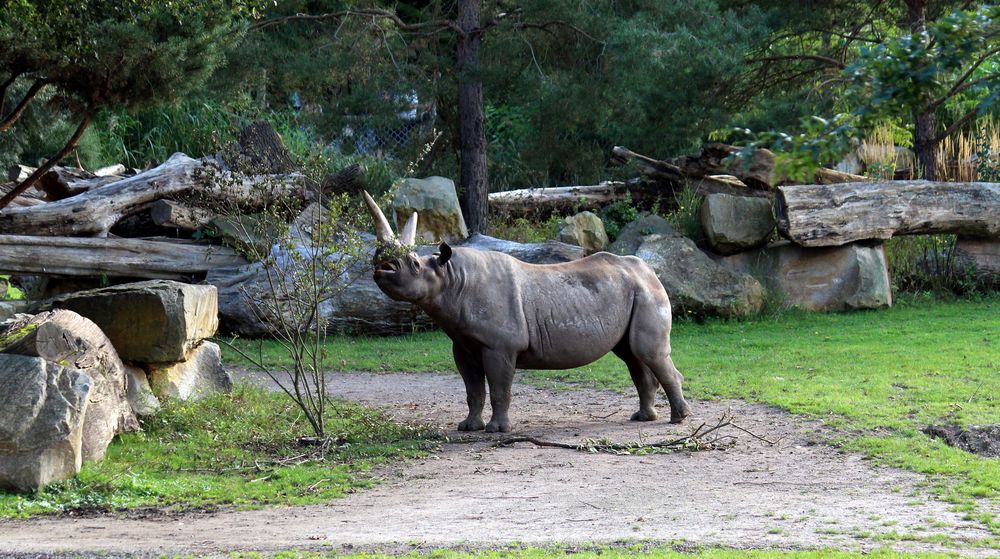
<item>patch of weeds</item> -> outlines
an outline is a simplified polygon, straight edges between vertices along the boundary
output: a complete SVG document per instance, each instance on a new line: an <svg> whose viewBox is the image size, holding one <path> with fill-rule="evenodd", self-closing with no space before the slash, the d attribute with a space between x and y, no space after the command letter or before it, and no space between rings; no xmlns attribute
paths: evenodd
<svg viewBox="0 0 1000 559"><path fill-rule="evenodd" d="M310 433L310 427L296 406L284 395L240 384L232 394L217 395L195 402L167 403L158 415L143 422L143 431L119 436L112 443L103 462L86 464L75 479L54 483L33 494L0 493L0 517L15 517L80 510L103 511L153 507L180 510L230 505L249 507L271 504L296 504L321 503L374 483L365 473L387 461L422 456L434 440L426 429L392 423L384 414L353 404L334 402L328 414L330 443L317 446L300 444L297 438Z"/></svg>

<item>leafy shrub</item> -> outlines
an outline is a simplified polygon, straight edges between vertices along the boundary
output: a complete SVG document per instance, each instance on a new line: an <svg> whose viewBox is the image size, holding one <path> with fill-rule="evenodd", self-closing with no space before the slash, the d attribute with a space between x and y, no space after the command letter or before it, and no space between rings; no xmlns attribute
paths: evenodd
<svg viewBox="0 0 1000 559"><path fill-rule="evenodd" d="M921 235L890 238L885 244L886 258L894 292L912 293L953 294L966 294L977 290L977 283L971 271L960 266L955 257L955 248L957 237L953 235Z"/></svg>
<svg viewBox="0 0 1000 559"><path fill-rule="evenodd" d="M639 211L632 202L631 196L627 194L625 199L613 203L602 209L599 213L604 225L606 233L612 242L616 239L623 227L639 218Z"/></svg>

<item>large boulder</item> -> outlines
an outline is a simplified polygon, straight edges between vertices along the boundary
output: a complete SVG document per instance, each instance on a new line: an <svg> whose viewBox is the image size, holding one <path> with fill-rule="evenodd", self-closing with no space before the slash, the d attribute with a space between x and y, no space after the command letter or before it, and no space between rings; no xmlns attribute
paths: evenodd
<svg viewBox="0 0 1000 559"><path fill-rule="evenodd" d="M373 282L370 265L375 249L374 235L364 234L365 250L350 263L334 287L335 295L319 305L319 313L322 325L331 332L377 335L396 335L434 327L434 321L416 306L406 302L392 301ZM271 334L275 331L274 320L265 317L278 318L274 311L281 309L290 319L289 310L294 303L286 300L280 291L272 290L267 279L267 271L260 262L246 266L214 269L208 273L206 281L218 288L220 321L224 331L248 337L259 337ZM519 243L477 234L454 246L502 252L529 263L545 264L569 261L584 257L585 252L581 247L553 241L542 243ZM418 254L427 255L437 251L437 246L422 246L417 248ZM280 258L285 248L273 247L272 252ZM332 254L331 258L340 259L341 254Z"/></svg>
<svg viewBox="0 0 1000 559"><path fill-rule="evenodd" d="M193 400L215 393L227 393L232 391L233 385L231 377L222 365L220 348L217 344L206 341L192 351L185 361L163 366L150 366L147 372L150 386L154 395L166 399Z"/></svg>
<svg viewBox="0 0 1000 559"><path fill-rule="evenodd" d="M835 247L807 248L783 240L762 249L720 258L719 263L734 272L754 275L786 307L795 307L812 311L837 311L851 309L888 307L892 304L891 288L883 245L867 245L856 243Z"/></svg>
<svg viewBox="0 0 1000 559"><path fill-rule="evenodd" d="M218 295L215 287L210 285L193 285L167 280L151 280L62 295L41 303L38 309L59 308L72 310L96 323L111 341L123 361L139 363L166 363L182 361L188 353L204 339L216 334L218 326Z"/></svg>
<svg viewBox="0 0 1000 559"><path fill-rule="evenodd" d="M26 492L35 490L53 481L71 478L79 472L83 457L82 446L83 426L92 384L90 377L80 371L34 357L0 354L0 488Z"/></svg>
<svg viewBox="0 0 1000 559"><path fill-rule="evenodd" d="M602 221L595 213L585 211L565 218L558 233L558 241L582 247L590 254L604 250L610 243Z"/></svg>
<svg viewBox="0 0 1000 559"><path fill-rule="evenodd" d="M608 252L619 255L635 255L644 238L652 235L681 236L671 224L661 217L654 214L645 214L638 219L628 224L622 228L615 240L608 248Z"/></svg>
<svg viewBox="0 0 1000 559"><path fill-rule="evenodd" d="M128 402L136 415L140 417L146 417L154 415L160 410L161 404L159 400L152 390L145 370L135 365L125 365L127 389L126 393Z"/></svg>
<svg viewBox="0 0 1000 559"><path fill-rule="evenodd" d="M710 194L705 197L700 209L700 219L707 243L712 250L720 254L731 254L764 245L776 225L770 202L767 198L738 196L723 194Z"/></svg>
<svg viewBox="0 0 1000 559"><path fill-rule="evenodd" d="M1000 286L1000 239L994 239L959 237L954 248L955 262L960 272L967 272L981 285L988 287Z"/></svg>
<svg viewBox="0 0 1000 559"><path fill-rule="evenodd" d="M84 460L97 461L102 459L111 440L119 433L138 430L139 425L127 398L125 369L112 344L96 324L72 311L59 309L32 316L24 315L24 319L6 324L0 335L0 353L36 357L81 371L90 377L89 405L83 422L82 451Z"/></svg>
<svg viewBox="0 0 1000 559"><path fill-rule="evenodd" d="M762 309L764 301L764 290L758 281L746 274L735 273L717 264L688 238L682 236L653 234L643 237L635 253L640 258L652 267L669 295L675 315L686 314L731 317L741 317L756 314Z"/></svg>
<svg viewBox="0 0 1000 559"><path fill-rule="evenodd" d="M397 190L391 204L398 232L413 212L418 212L417 243L438 243L442 241L455 242L465 239L469 234L461 210L454 183L451 179L437 176L433 176L425 179L405 178Z"/></svg>

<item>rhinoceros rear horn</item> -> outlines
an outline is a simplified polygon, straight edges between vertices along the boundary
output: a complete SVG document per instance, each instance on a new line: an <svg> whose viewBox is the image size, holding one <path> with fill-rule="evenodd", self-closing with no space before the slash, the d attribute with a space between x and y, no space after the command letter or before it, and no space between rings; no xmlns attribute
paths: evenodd
<svg viewBox="0 0 1000 559"><path fill-rule="evenodd" d="M405 246L410 246L415 244L415 239L418 216L417 212L413 212L401 230L399 238L400 243Z"/></svg>
<svg viewBox="0 0 1000 559"><path fill-rule="evenodd" d="M384 243L390 243L396 240L388 221L382 211L371 196L366 191L362 191L363 196L367 206L375 225L377 239Z"/></svg>

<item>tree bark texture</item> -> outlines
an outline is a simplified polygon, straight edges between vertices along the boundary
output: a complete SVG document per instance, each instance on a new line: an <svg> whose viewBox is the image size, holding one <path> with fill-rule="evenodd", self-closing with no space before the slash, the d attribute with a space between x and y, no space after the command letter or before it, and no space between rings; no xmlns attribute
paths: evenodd
<svg viewBox="0 0 1000 559"><path fill-rule="evenodd" d="M32 207L7 208L0 212L0 234L24 234L58 236L104 236L121 219L148 209L149 205L159 199L195 196L202 196L208 200L252 208L265 204L272 195L301 195L298 176L292 175L259 179L243 179L230 175L222 175L223 187L216 187L211 179L199 175L207 168L202 161L193 159L183 154L175 154L163 164L150 170L59 201Z"/></svg>
<svg viewBox="0 0 1000 559"><path fill-rule="evenodd" d="M931 181L937 180L937 145L934 112L929 112L915 114L914 151L921 174L923 179Z"/></svg>
<svg viewBox="0 0 1000 559"><path fill-rule="evenodd" d="M463 32L458 38L457 60L460 161L460 185L462 210L470 234L488 232L488 189L486 153L487 149L484 123L483 88L480 73L479 53L482 40L480 25L480 0L458 0L458 23Z"/></svg>
<svg viewBox="0 0 1000 559"><path fill-rule="evenodd" d="M860 240L890 238L895 235L955 233L969 236L995 238L1000 236L1000 183L968 183L936 182L919 180L825 185L800 185L779 187L775 207L779 231L786 237L803 246L837 246Z"/></svg>
<svg viewBox="0 0 1000 559"><path fill-rule="evenodd" d="M121 277L186 280L215 268L244 265L248 262L233 250L225 247L162 240L24 236L18 235L0 235L0 269L6 272L36 275L99 277L103 275Z"/></svg>

